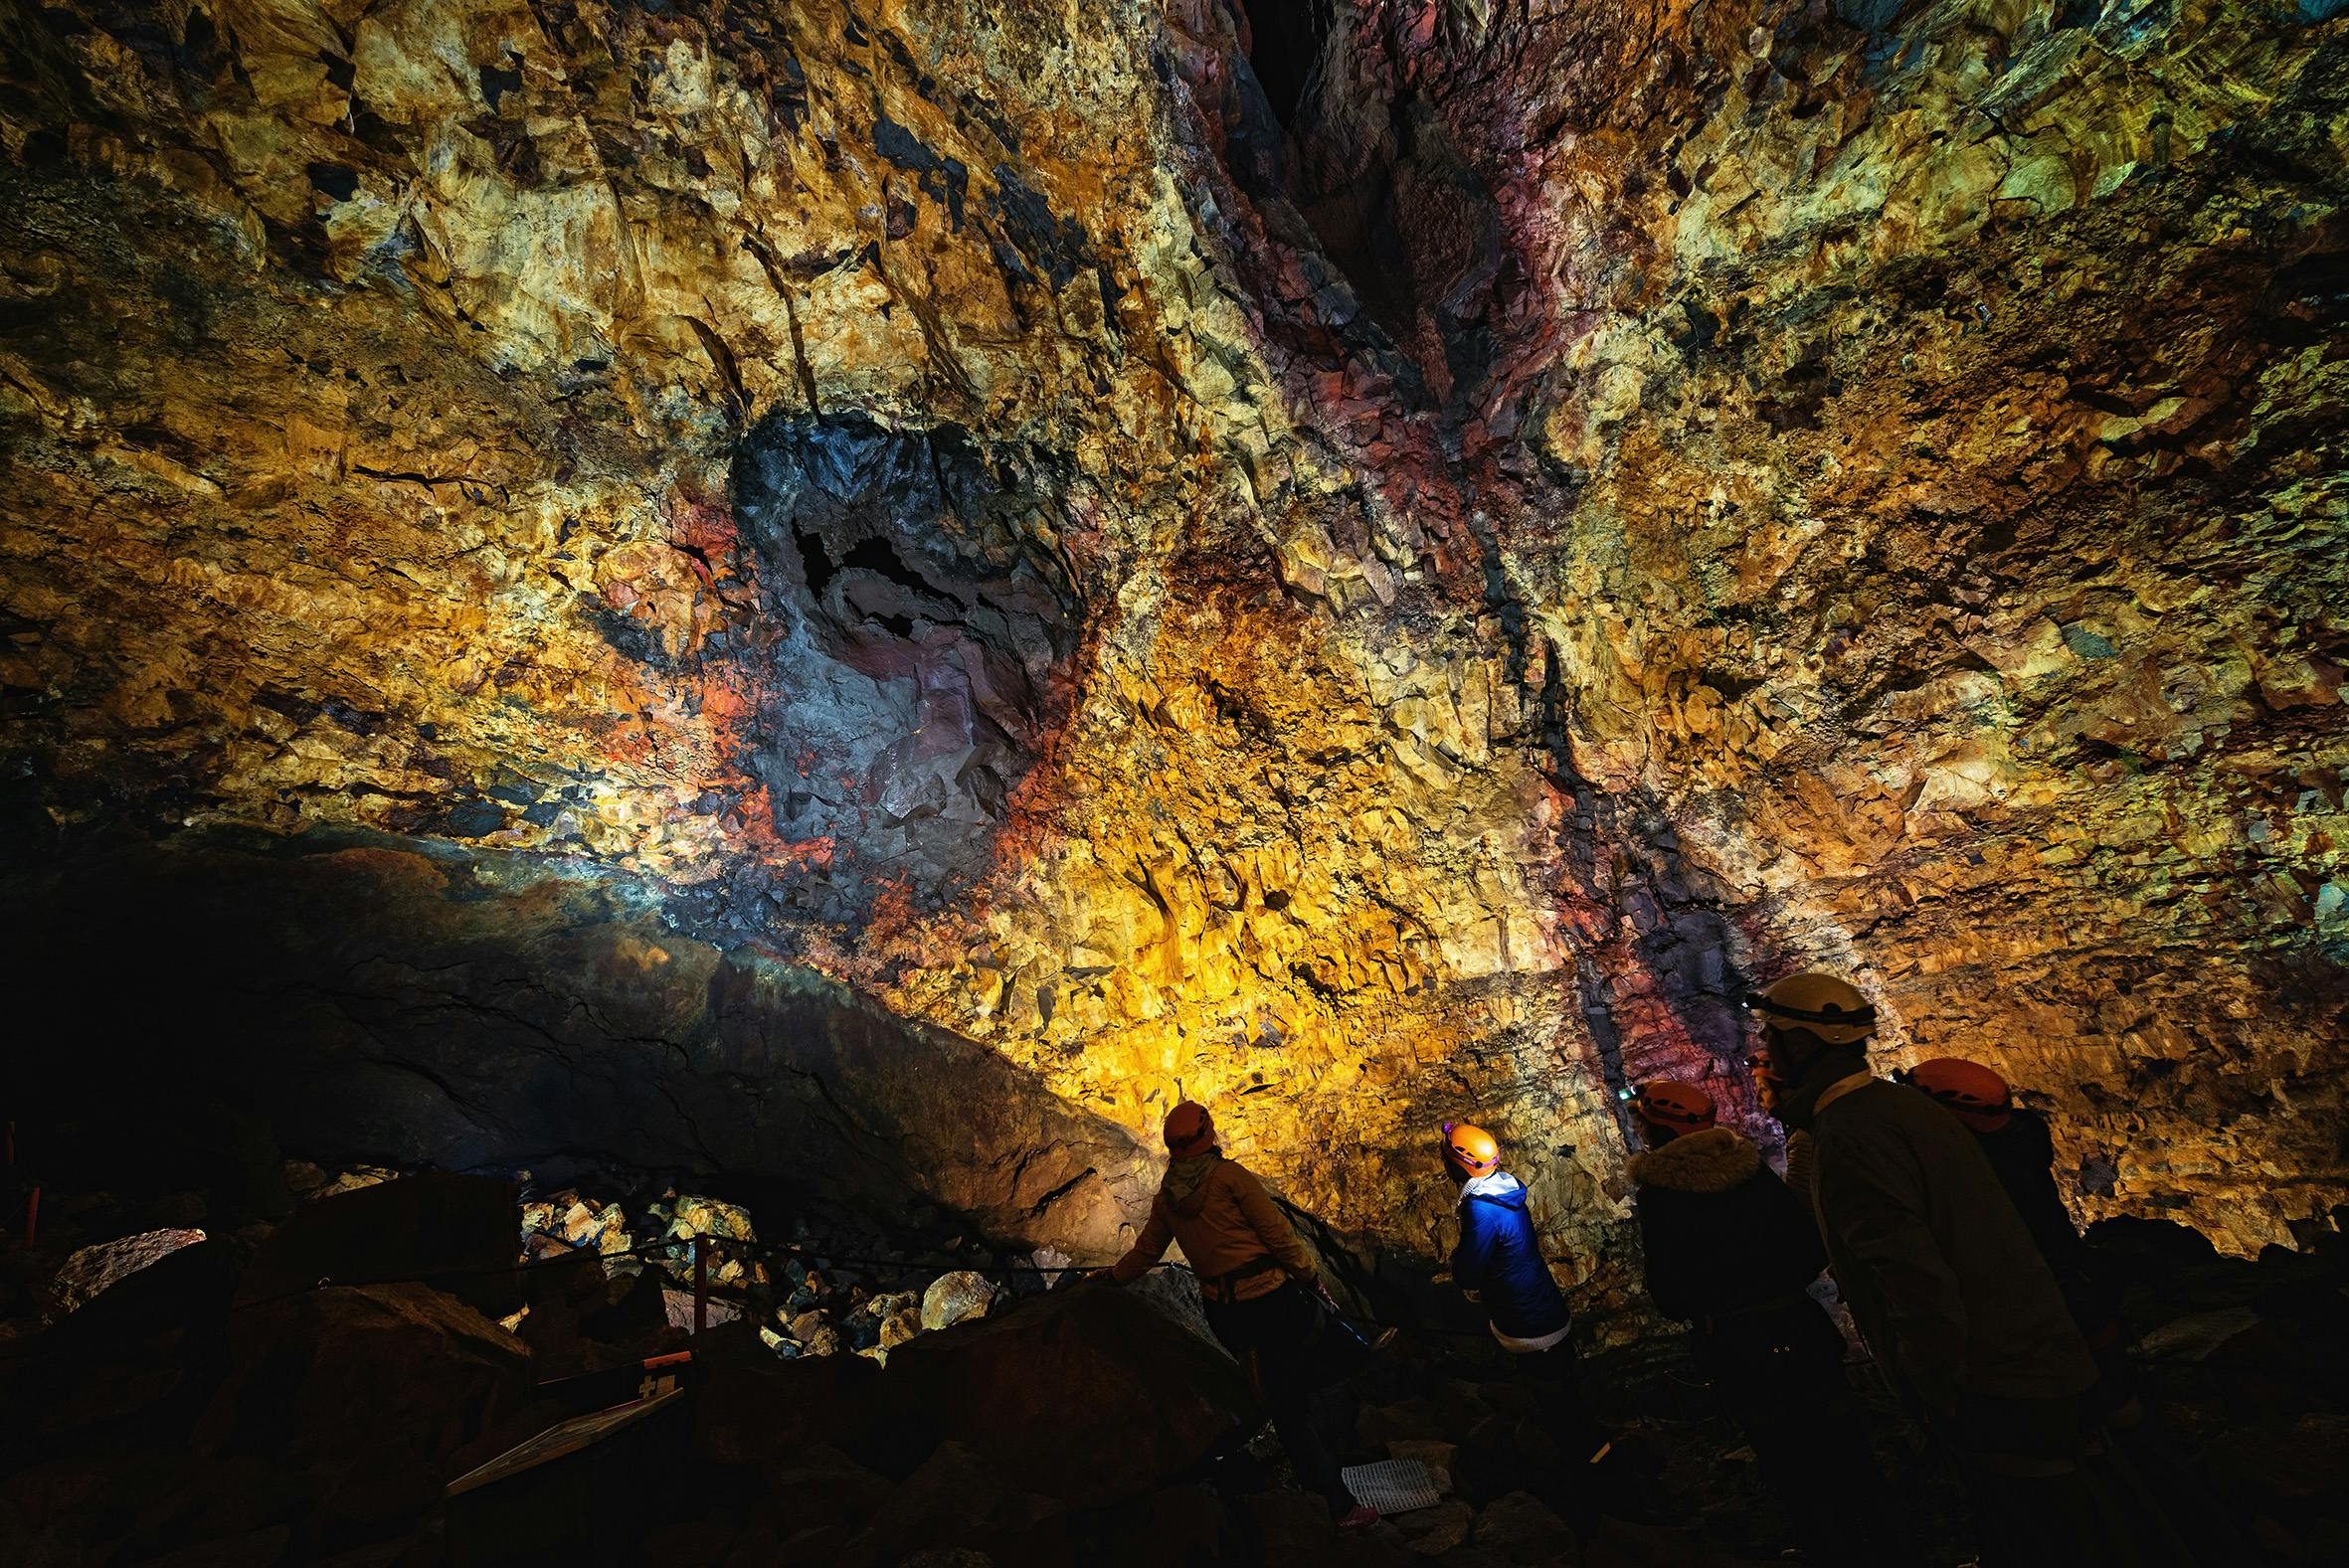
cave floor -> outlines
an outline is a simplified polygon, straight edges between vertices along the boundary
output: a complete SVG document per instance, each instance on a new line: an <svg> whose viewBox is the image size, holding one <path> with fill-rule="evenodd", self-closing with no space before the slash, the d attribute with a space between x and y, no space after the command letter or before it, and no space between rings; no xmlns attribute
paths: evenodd
<svg viewBox="0 0 2349 1568"><path fill-rule="evenodd" d="M302 1198L282 1228L190 1192L142 1199L51 1192L38 1246L8 1236L0 1316L0 1390L24 1416L0 1447L0 1559L27 1564L345 1562L407 1565L473 1560L443 1484L551 1421L549 1381L690 1348L706 1370L696 1415L645 1461L632 1506L598 1503L611 1527L659 1562L1155 1562L1179 1539L1188 1562L1440 1562L1458 1568L1575 1560L1536 1411L1489 1344L1414 1328L1322 1398L1321 1416L1346 1464L1416 1458L1443 1475L1444 1500L1342 1540L1290 1483L1270 1434L1157 1471L1167 1421L1121 1391L1135 1350L1086 1327L1102 1377L1037 1362L1032 1377L1051 1397L1129 1425L1132 1451L1066 1496L1011 1481L1035 1432L1007 1409L999 1427L1008 1455L915 1431L932 1414L883 1363L909 1343L947 1345L967 1317L1039 1322L1097 1309L1065 1299L1106 1294L1166 1331L1196 1308L1183 1276L1159 1274L1148 1291L1052 1290L1029 1268L1058 1262L935 1244L851 1259L840 1234L716 1257L706 1330L693 1332L689 1236L749 1237L751 1215L726 1201L670 1190L626 1208L567 1190L515 1199L510 1184L452 1177L458 1207L417 1207L388 1171L287 1168ZM2184 1228L2143 1221L2103 1225L2090 1238L2122 1279L2148 1428L2247 1543L2245 1562L2281 1565L2349 1558L2349 1272L2338 1250L2226 1260ZM1665 1333L1585 1355L1592 1410L1617 1437L1594 1563L1740 1563L1778 1559L1788 1531L1738 1431L1720 1417L1676 1336ZM352 1289L252 1292L275 1232L371 1188L390 1229L412 1229L487 1194L491 1255L536 1259L526 1310L482 1298L462 1272ZM1864 1358L1846 1368L1878 1420L1877 1447L1920 1566L1969 1562L1964 1515L1945 1474ZM728 1377L790 1374L795 1404L838 1402L837 1432L761 1451ZM308 1348L258 1352L203 1323L207 1291L229 1311L295 1312L273 1336ZM1155 1398L1181 1397L1186 1375L1228 1382L1228 1362L1176 1331ZM374 1360L397 1375L388 1392L336 1359ZM355 1437L336 1401L369 1404L367 1439ZM496 1392L536 1382L529 1409L500 1406ZM1227 1391L1215 1417L1226 1431L1246 1402ZM245 1292L229 1309L227 1261ZM386 1258L435 1240L408 1235Z"/></svg>

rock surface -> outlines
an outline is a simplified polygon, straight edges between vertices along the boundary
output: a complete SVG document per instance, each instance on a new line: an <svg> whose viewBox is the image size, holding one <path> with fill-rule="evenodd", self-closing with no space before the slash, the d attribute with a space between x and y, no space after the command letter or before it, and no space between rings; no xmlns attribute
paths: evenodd
<svg viewBox="0 0 2349 1568"><path fill-rule="evenodd" d="M1247 1403L1246 1383L1235 1363L1154 1307L1111 1286L1085 1282L900 1344L889 1357L886 1384L897 1407L934 1424L943 1437L971 1444L1009 1484L1083 1505L1129 1497L1198 1462L1237 1426Z"/></svg>
<svg viewBox="0 0 2349 1568"><path fill-rule="evenodd" d="M198 1430L201 1451L257 1452L353 1472L370 1467L439 1466L492 1425L517 1413L529 1394L529 1357L524 1345L451 1297L420 1284L325 1288L247 1309L232 1319L233 1370Z"/></svg>
<svg viewBox="0 0 2349 1568"><path fill-rule="evenodd" d="M51 1292L59 1312L73 1312L125 1278L143 1270L182 1249L207 1240L201 1229L165 1228L80 1249L71 1255L52 1281Z"/></svg>
<svg viewBox="0 0 2349 1568"><path fill-rule="evenodd" d="M881 1188L1098 1259L1139 1216L1155 1121L1186 1093L1308 1207L1427 1247L1449 1208L1426 1127L1468 1109L1525 1152L1540 1215L1592 1291L1622 1287L1620 1083L1691 1074L1749 1112L1730 997L1748 981L1814 961L1852 969L1885 1005L1887 1055L1981 1054L2057 1112L2068 1183L2086 1213L2184 1213L2233 1252L2290 1239L2337 1200L2349 873L2344 873L2347 21L2264 0L1542 4L1355 0L1274 24L1216 0L1073 11L1024 0L855 0L847 6L209 3L155 10L63 0L10 21L0 107L1 677L9 907L28 912L28 1009L58 1061L168 1100L183 1056L237 1073L327 1155L465 1166L573 1151L820 1182L850 1150L878 1161ZM195 941L184 984L119 995L106 962ZM125 1045L69 1062L93 1011Z"/></svg>
<svg viewBox="0 0 2349 1568"><path fill-rule="evenodd" d="M943 1329L972 1318L986 1316L996 1299L995 1287L984 1276L968 1269L942 1275L925 1289L919 1307L919 1323L923 1330Z"/></svg>

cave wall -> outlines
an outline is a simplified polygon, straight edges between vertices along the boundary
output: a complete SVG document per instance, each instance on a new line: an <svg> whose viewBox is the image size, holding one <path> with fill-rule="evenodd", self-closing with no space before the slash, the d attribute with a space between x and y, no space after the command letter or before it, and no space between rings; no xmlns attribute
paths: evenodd
<svg viewBox="0 0 2349 1568"><path fill-rule="evenodd" d="M2345 1011L2343 418L2349 25L2303 3L1567 4L1354 0L1262 25L1216 0L1109 10L1017 0L703 4L71 2L0 9L0 434L9 497L0 573L11 910L41 934L17 979L62 1020L147 884L236 949L271 1085L317 1041L306 1095L370 1151L523 1156L566 1141L722 1167L782 1140L913 1134L893 1178L1013 1233L1104 1244L1148 1180L1143 1138L1177 1096L1211 1098L1236 1144L1322 1213L1422 1246L1448 1207L1426 1129L1465 1110L1519 1144L1545 1223L1599 1280L1619 1279L1623 1082L1695 1074L1749 1115L1731 998L1747 981L1818 961L1852 970L1884 1003L1886 1056L1982 1055L2052 1108L2082 1212L2175 1211L2247 1251L2341 1200ZM539 988L568 1073L649 1050L663 1071L519 1107L505 984ZM959 1143L895 1083L935 1052L945 1085L1023 1107ZM447 981L372 985L365 1029L310 1004L355 956ZM658 985L607 959L628 943L676 958ZM733 1130L706 1139L656 1108L662 1092Z"/></svg>

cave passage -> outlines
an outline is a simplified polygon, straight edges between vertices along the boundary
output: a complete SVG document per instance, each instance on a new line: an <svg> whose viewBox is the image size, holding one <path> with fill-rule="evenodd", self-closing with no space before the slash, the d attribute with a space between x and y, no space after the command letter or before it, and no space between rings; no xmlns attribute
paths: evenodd
<svg viewBox="0 0 2349 1568"><path fill-rule="evenodd" d="M1293 123L1326 40L1332 31L1336 10L1333 0L1256 0L1240 8L1249 28L1247 59L1277 119L1285 126Z"/></svg>

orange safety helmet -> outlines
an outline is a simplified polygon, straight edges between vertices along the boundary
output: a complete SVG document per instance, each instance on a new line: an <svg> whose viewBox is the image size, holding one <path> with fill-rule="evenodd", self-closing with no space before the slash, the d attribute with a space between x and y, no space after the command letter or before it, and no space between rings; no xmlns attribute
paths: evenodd
<svg viewBox="0 0 2349 1568"><path fill-rule="evenodd" d="M1446 1122L1442 1125L1446 1158L1455 1167L1473 1177L1491 1174L1499 1168L1499 1144L1490 1133L1472 1125Z"/></svg>
<svg viewBox="0 0 2349 1568"><path fill-rule="evenodd" d="M1638 1086L1634 1098L1634 1109L1643 1122L1677 1134L1699 1132L1715 1127L1717 1120L1717 1109L1711 1097L1697 1086L1676 1082L1659 1082Z"/></svg>
<svg viewBox="0 0 2349 1568"><path fill-rule="evenodd" d="M2003 1078L1991 1068L1969 1060L1944 1057L1920 1063L1906 1077L1907 1081L1955 1113L1968 1127L1979 1132L1993 1132L2006 1125L2012 1117L2011 1090Z"/></svg>
<svg viewBox="0 0 2349 1568"><path fill-rule="evenodd" d="M1168 1115L1164 1124L1164 1134L1170 1153L1178 1158L1194 1156L1216 1146L1216 1132L1210 1113L1199 1103L1186 1100L1176 1105Z"/></svg>

